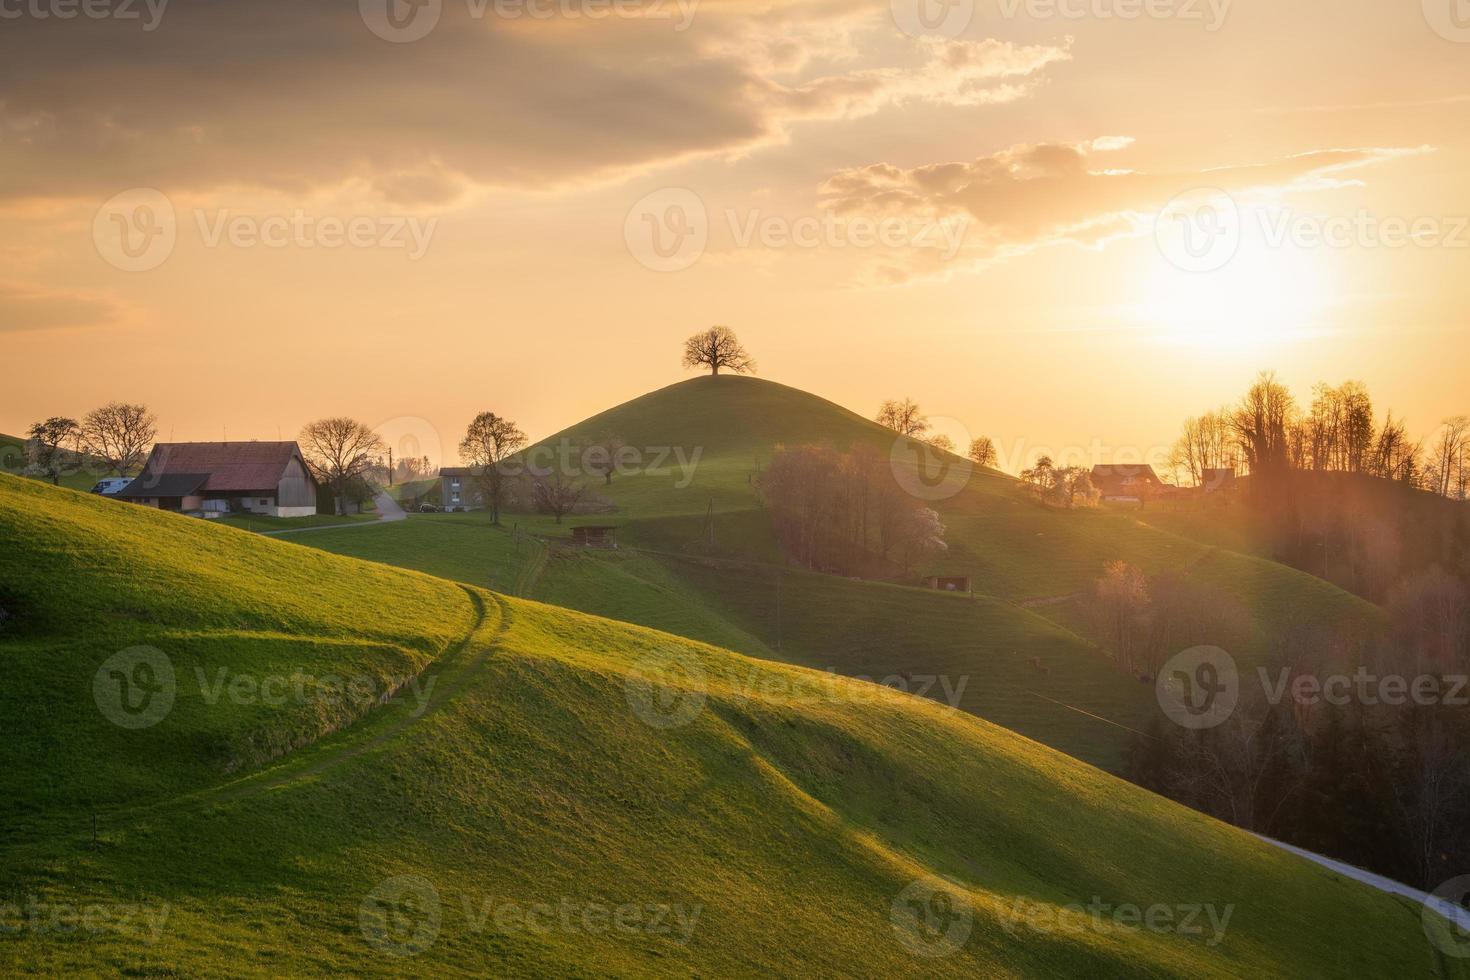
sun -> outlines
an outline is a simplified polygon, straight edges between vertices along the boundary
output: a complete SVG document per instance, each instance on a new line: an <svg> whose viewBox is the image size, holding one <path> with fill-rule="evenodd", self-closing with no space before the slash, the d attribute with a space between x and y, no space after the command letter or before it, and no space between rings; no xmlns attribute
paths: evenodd
<svg viewBox="0 0 1470 980"><path fill-rule="evenodd" d="M1332 299L1326 263L1319 251L1289 246L1274 246L1246 236L1229 262L1211 271L1184 271L1160 257L1149 262L1149 270L1142 276L1138 317L1164 343L1219 349L1256 348L1321 332Z"/></svg>

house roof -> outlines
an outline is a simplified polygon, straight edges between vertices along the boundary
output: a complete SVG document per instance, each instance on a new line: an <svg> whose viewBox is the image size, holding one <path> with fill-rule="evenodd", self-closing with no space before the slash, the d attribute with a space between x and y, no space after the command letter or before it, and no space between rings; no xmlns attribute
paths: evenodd
<svg viewBox="0 0 1470 980"><path fill-rule="evenodd" d="M1122 482L1127 480L1142 481L1156 484L1161 482L1150 464L1098 464L1093 467L1091 475L1094 480L1102 480Z"/></svg>
<svg viewBox="0 0 1470 980"><path fill-rule="evenodd" d="M182 497L196 493L210 477L208 473L171 473L153 474L146 470L115 495L119 497L132 498Z"/></svg>
<svg viewBox="0 0 1470 980"><path fill-rule="evenodd" d="M440 467L439 476L473 476L477 475L481 472L480 468L474 467Z"/></svg>
<svg viewBox="0 0 1470 980"><path fill-rule="evenodd" d="M276 491L289 461L300 456L300 449L295 441L253 442L208 442L160 443L155 445L140 476L128 489L173 475L206 475L206 481L202 489L206 492L235 492ZM159 496L157 492L128 495Z"/></svg>

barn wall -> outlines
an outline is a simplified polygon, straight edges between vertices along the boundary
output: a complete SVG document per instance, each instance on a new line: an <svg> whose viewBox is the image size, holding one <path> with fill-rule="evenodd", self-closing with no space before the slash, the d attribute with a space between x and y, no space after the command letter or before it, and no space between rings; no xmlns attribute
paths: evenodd
<svg viewBox="0 0 1470 980"><path fill-rule="evenodd" d="M301 460L294 458L289 461L278 486L276 504L283 508L296 509L310 507L311 513L315 513L317 501L315 488Z"/></svg>

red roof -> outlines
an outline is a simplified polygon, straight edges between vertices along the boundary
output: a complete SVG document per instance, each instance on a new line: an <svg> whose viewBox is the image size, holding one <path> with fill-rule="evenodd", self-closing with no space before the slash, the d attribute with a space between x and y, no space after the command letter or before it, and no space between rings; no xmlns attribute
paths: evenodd
<svg viewBox="0 0 1470 980"><path fill-rule="evenodd" d="M295 441L253 442L212 442L160 443L155 445L144 468L143 477L156 477L174 473L208 474L208 479L202 490L207 492L276 491L289 462L294 458L300 458L300 449Z"/></svg>

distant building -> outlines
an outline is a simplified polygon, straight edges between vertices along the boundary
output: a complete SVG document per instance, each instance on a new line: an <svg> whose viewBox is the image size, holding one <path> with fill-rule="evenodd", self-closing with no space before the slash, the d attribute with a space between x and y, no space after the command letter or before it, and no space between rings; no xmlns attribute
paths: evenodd
<svg viewBox="0 0 1470 980"><path fill-rule="evenodd" d="M1233 491L1236 487L1236 473L1234 468L1205 468L1202 472L1200 487L1205 493L1226 492Z"/></svg>
<svg viewBox="0 0 1470 980"><path fill-rule="evenodd" d="M942 591L967 593L971 592L971 579L967 576L930 576L925 580L926 588Z"/></svg>
<svg viewBox="0 0 1470 980"><path fill-rule="evenodd" d="M241 512L280 517L299 517L315 515L318 485L295 442L249 442L156 443L140 475L115 496L144 505L172 511L197 512L210 516Z"/></svg>
<svg viewBox="0 0 1470 980"><path fill-rule="evenodd" d="M445 510L461 510L478 509L485 506L483 495L475 480L479 471L476 467L445 467L440 469L441 504Z"/></svg>
<svg viewBox="0 0 1470 980"><path fill-rule="evenodd" d="M616 548L615 538L616 526L581 525L572 527L571 532L573 543L582 547L605 548Z"/></svg>
<svg viewBox="0 0 1470 980"><path fill-rule="evenodd" d="M1149 464L1100 464L1093 467L1091 477L1092 484L1101 493L1102 499L1107 501L1138 502L1160 494L1165 486Z"/></svg>

